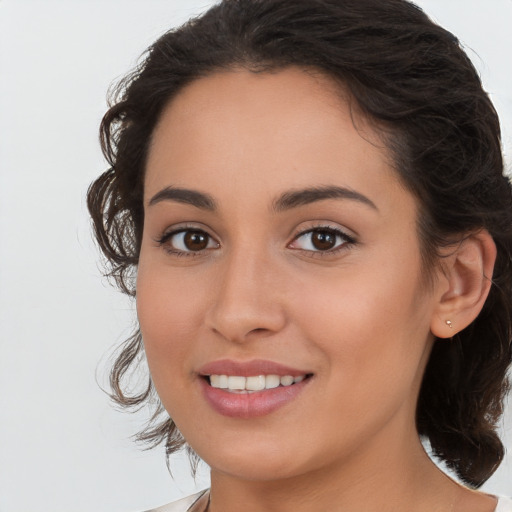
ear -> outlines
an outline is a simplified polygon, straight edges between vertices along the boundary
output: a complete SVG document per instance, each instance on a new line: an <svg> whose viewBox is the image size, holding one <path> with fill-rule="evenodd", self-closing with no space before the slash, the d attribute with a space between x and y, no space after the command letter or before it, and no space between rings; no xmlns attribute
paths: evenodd
<svg viewBox="0 0 512 512"><path fill-rule="evenodd" d="M479 314L489 293L496 256L496 246L490 234L485 229L468 236L442 260L442 268L435 288L438 297L431 323L431 333L440 338L449 338L469 325Z"/></svg>

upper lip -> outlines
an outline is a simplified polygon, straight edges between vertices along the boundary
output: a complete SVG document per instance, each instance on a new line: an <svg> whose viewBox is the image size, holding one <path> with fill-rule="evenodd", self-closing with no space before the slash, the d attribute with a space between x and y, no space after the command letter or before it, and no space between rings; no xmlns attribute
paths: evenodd
<svg viewBox="0 0 512 512"><path fill-rule="evenodd" d="M216 375L240 376L273 375L284 376L289 375L295 377L310 374L310 372L295 368L271 361L258 359L247 361L239 361L224 359L210 362L199 368L198 373L203 376Z"/></svg>

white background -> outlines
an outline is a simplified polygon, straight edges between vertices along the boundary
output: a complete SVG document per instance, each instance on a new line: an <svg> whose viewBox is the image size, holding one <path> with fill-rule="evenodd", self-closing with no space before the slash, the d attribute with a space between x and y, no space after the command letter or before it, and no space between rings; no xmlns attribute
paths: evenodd
<svg viewBox="0 0 512 512"><path fill-rule="evenodd" d="M132 67L143 50L166 29L203 10L208 0L145 0L61 1L0 0L0 512L82 512L128 512L149 508L208 485L205 469L195 485L182 458L174 463L176 481L168 476L162 451L142 452L128 440L142 419L113 411L95 379L103 383L109 347L128 333L134 318L133 307L100 277L97 252L91 240L84 199L87 186L105 167L97 140L97 127L106 108L105 97L109 84ZM422 0L417 2L466 44L501 115L509 168L512 154L512 0ZM512 453L484 489L512 496ZM512 401L504 428L506 444L512 449Z"/></svg>

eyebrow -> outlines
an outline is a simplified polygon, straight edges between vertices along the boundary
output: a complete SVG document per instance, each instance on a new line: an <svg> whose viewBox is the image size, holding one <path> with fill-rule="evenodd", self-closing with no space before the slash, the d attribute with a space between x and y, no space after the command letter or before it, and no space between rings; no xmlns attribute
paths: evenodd
<svg viewBox="0 0 512 512"><path fill-rule="evenodd" d="M273 202L273 211L280 212L319 201L330 199L346 199L356 201L368 206L377 211L377 206L369 198L358 192L348 188L336 186L323 186L319 187L315 187L286 192Z"/></svg>
<svg viewBox="0 0 512 512"><path fill-rule="evenodd" d="M212 196L201 192L189 189L173 187L169 186L159 191L152 197L148 203L148 206L152 206L163 201L173 201L191 205L204 210L211 211L216 210L216 203Z"/></svg>
<svg viewBox="0 0 512 512"><path fill-rule="evenodd" d="M282 193L272 204L272 210L275 212L281 212L316 202L329 199L346 199L356 201L368 206L377 211L377 206L368 198L362 194L354 190L348 188L336 186L323 186L289 191ZM173 201L191 205L200 209L210 211L214 211L218 208L216 202L211 195L191 189L181 188L169 186L156 193L148 202L148 207L163 201Z"/></svg>

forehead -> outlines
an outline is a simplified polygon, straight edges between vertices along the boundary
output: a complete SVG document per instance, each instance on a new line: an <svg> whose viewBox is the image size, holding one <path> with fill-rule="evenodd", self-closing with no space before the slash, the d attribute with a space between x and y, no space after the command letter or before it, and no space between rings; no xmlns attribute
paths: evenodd
<svg viewBox="0 0 512 512"><path fill-rule="evenodd" d="M160 187L173 185L231 192L241 194L246 192L272 194L279 189L294 187L335 184L352 188L363 187L367 192L378 194L385 180L398 187L398 179L392 167L389 152L382 142L377 132L352 106L348 93L338 84L320 73L293 68L289 68L275 72L254 73L247 70L224 71L196 80L186 87L167 105L154 132L148 157L145 188L146 198Z"/></svg>

